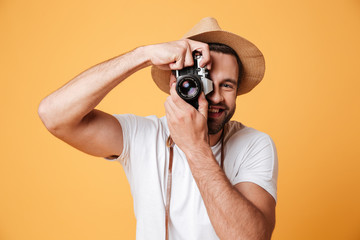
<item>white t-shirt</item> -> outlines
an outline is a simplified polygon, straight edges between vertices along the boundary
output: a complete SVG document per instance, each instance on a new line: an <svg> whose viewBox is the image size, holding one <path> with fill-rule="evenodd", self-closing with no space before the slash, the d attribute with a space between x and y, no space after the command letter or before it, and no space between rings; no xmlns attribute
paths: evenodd
<svg viewBox="0 0 360 240"><path fill-rule="evenodd" d="M169 135L169 131L165 117L159 119L155 116L141 117L129 114L115 115L122 127L124 143L122 155L116 160L122 164L129 182L133 198L135 215L137 220L136 231L137 239L156 240L165 239L165 210L169 154L169 150L166 146L166 141ZM228 125L224 140L224 170L230 182L234 185L240 182L252 182L262 187L276 199L277 181L277 153L272 139L266 134L249 127L245 126L238 122L230 121ZM169 236L171 240L184 239L188 240L197 239L219 239L212 226L196 183L193 177L184 153L175 145L174 150L170 210ZM219 164L221 157L221 141L211 148Z"/></svg>

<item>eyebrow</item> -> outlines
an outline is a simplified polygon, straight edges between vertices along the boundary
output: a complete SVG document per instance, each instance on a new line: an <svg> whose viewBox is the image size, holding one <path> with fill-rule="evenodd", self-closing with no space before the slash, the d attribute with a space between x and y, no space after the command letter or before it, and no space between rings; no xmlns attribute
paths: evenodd
<svg viewBox="0 0 360 240"><path fill-rule="evenodd" d="M233 79L226 79L222 82L229 82L235 85L237 84L237 81Z"/></svg>

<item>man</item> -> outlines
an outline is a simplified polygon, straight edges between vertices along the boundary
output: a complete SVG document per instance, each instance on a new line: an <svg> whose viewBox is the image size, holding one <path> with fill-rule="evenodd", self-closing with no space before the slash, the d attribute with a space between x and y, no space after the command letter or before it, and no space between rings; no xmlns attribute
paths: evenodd
<svg viewBox="0 0 360 240"><path fill-rule="evenodd" d="M122 164L130 184L137 221L137 239L270 239L275 223L277 164L276 150L270 136L237 122L228 122L234 113L237 95L247 93L260 82L264 73L264 60L262 54L253 44L239 36L222 30L214 18L204 18L179 41L141 47L93 67L80 74L67 84L44 99L39 106L39 114L42 120L51 133L78 149L92 155L114 159ZM152 76L159 89L171 94L165 102L166 118L140 117L129 114L113 116L94 109L107 93L133 73L151 64ZM175 88L176 77L170 71L194 65L193 51L201 52L203 58L199 66L208 68L213 85L213 91L206 96L202 93L198 100L199 106L197 110L177 95Z"/></svg>

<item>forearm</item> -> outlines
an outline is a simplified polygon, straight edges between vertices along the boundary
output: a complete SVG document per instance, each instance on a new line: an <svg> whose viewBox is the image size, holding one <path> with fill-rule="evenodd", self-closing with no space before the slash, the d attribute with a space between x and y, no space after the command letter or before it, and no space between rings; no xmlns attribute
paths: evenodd
<svg viewBox="0 0 360 240"><path fill-rule="evenodd" d="M129 76L140 69L150 65L149 60L141 47L132 51L99 64L87 70L75 77L75 78L59 89L45 98L40 104L39 109L39 115L48 128L54 128L63 125L69 126L78 124L88 113L92 111L107 94L116 86Z"/></svg>
<svg viewBox="0 0 360 240"><path fill-rule="evenodd" d="M220 239L270 239L272 230L261 212L236 189L232 185L227 178L224 172L215 160L210 147L204 145L195 151L191 151L187 156L192 173L200 191L210 219L215 230Z"/></svg>

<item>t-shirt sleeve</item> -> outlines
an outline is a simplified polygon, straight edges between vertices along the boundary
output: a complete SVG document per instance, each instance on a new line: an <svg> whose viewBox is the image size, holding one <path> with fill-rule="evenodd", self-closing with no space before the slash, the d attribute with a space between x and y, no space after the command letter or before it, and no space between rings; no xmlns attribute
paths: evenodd
<svg viewBox="0 0 360 240"><path fill-rule="evenodd" d="M153 131L153 127L157 128L158 122L155 116L142 117L131 114L123 114L119 115L114 115L119 122L121 126L123 135L123 149L121 154L118 158L112 159L107 159L107 160L120 162L126 168L130 157L131 147L133 150L136 145L142 145L142 142L145 141L148 136L154 135Z"/></svg>
<svg viewBox="0 0 360 240"><path fill-rule="evenodd" d="M278 161L276 148L274 143L272 139L266 134L262 133L259 135L252 139L244 148L243 153L238 155L240 164L236 170L232 182L233 186L234 185L241 182L251 182L256 184L264 189L271 194L276 202L277 198L277 187L278 165Z"/></svg>

